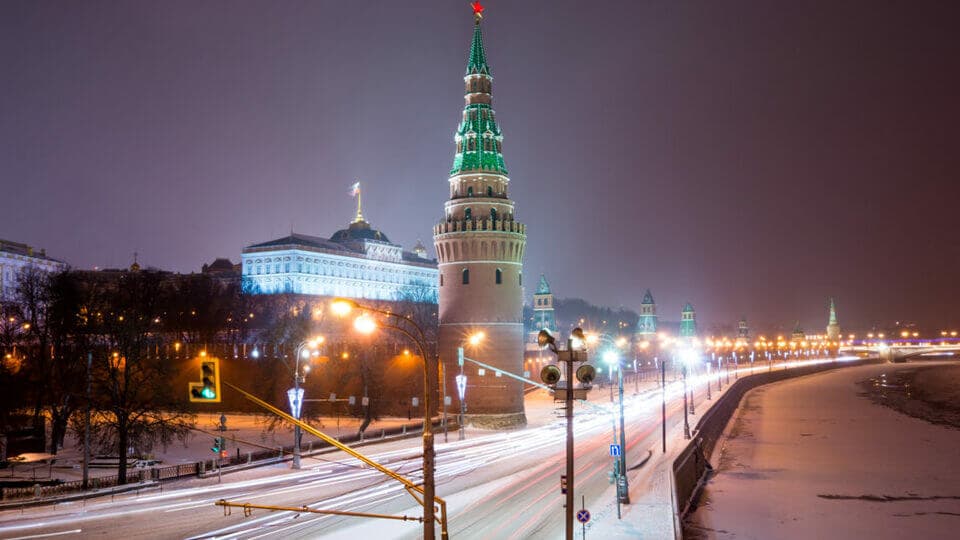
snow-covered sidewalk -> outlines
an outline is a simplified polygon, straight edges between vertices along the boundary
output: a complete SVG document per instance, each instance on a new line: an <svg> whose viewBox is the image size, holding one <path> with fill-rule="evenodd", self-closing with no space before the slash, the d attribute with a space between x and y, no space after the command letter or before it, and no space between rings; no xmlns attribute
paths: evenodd
<svg viewBox="0 0 960 540"><path fill-rule="evenodd" d="M876 404L862 395L861 381L903 369L911 369L910 365L881 364L841 369L761 387L748 394L727 429L721 453L710 460L720 467L708 484L698 510L689 518L690 537L752 539L955 538L960 512L960 430L934 425Z"/></svg>

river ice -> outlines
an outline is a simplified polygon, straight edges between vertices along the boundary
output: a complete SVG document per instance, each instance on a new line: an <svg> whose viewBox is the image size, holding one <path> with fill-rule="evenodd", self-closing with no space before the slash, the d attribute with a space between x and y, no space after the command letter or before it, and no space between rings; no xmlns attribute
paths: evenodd
<svg viewBox="0 0 960 540"><path fill-rule="evenodd" d="M841 369L758 388L747 395L729 425L720 452L712 458L718 470L706 487L698 508L685 525L689 538L784 539L845 539L960 538L960 429L933 423L876 403L876 394L865 390L875 380L894 381L899 370L917 370L918 364L884 364ZM923 363L922 367L951 366L945 369L923 370L924 383L925 403L931 410L951 408L942 404L960 387L960 373L955 363Z"/></svg>

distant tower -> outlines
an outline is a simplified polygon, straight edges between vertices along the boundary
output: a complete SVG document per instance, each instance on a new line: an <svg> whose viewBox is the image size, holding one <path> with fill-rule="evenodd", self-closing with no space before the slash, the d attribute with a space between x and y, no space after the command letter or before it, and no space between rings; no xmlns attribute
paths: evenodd
<svg viewBox="0 0 960 540"><path fill-rule="evenodd" d="M828 324L826 328L827 339L831 341L839 341L841 337L841 330L837 319L835 306L833 298L831 297L829 307L829 317Z"/></svg>
<svg viewBox="0 0 960 540"><path fill-rule="evenodd" d="M545 276L541 274L537 289L534 295L534 303L533 307L534 315L534 326L532 334L533 341L536 341L536 336L540 330L547 330L557 338L557 327L555 319L555 314L553 302L553 296Z"/></svg>
<svg viewBox="0 0 960 540"><path fill-rule="evenodd" d="M795 325L794 329L791 335L791 341L797 342L805 340L806 336L804 331L801 326L798 320Z"/></svg>
<svg viewBox="0 0 960 540"><path fill-rule="evenodd" d="M657 325L656 304L650 290L647 288L641 302L640 309L640 314L637 326L636 335L636 339L640 341L651 341L656 338L657 330Z"/></svg>
<svg viewBox="0 0 960 540"><path fill-rule="evenodd" d="M741 317L741 318L738 324L737 341L745 343L749 341L749 328L745 317Z"/></svg>
<svg viewBox="0 0 960 540"><path fill-rule="evenodd" d="M413 253L419 257L425 259L427 258L427 252L420 239L418 239L416 244L413 249Z"/></svg>
<svg viewBox="0 0 960 540"><path fill-rule="evenodd" d="M473 332L483 331L486 337L478 347L469 349L472 358L513 373L522 373L524 349L522 263L525 247L525 226L514 220L514 204L508 197L509 181L502 154L502 135L491 106L492 80L482 40L480 9L475 8L475 24L465 78L465 105L460 123L454 135L456 151L448 182L450 198L446 203L444 220L434 227L434 244L439 263L439 352L441 360L452 366L457 356L457 347L462 346ZM488 370L482 379L475 366L464 366L468 378L466 400L468 421L478 426L494 428L526 425L522 383L507 377L496 377ZM456 370L448 370L447 388L456 388L454 377Z"/></svg>
<svg viewBox="0 0 960 540"><path fill-rule="evenodd" d="M696 319L695 311L693 307L688 301L683 308L681 315L681 319L679 333L679 337L685 341L692 341L697 336Z"/></svg>

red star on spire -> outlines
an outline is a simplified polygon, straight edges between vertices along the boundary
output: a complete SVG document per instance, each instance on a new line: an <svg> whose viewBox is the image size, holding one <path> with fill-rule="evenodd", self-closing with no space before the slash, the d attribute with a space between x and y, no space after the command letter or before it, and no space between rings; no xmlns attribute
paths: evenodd
<svg viewBox="0 0 960 540"><path fill-rule="evenodd" d="M485 8L481 5L479 1L477 0L472 3L471 6L473 9L474 14L477 18L481 18L482 16L482 12L483 12Z"/></svg>

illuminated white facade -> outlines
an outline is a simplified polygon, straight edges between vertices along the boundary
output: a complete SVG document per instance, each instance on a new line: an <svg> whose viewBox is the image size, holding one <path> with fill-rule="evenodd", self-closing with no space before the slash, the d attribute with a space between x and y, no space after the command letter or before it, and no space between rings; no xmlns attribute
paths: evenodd
<svg viewBox="0 0 960 540"><path fill-rule="evenodd" d="M25 244L3 240L0 240L0 301L14 301L16 296L17 276L21 270L30 266L46 272L59 272L65 270L69 267L66 263L47 257L44 251L35 252L33 248Z"/></svg>
<svg viewBox="0 0 960 540"><path fill-rule="evenodd" d="M245 291L254 294L276 294L289 293L392 301L401 300L436 303L437 299L438 272L436 260L427 259L425 250L419 244L412 252L390 242L386 236L358 217L348 228L336 232L330 239L302 234L292 234L286 237L250 246L244 249L241 256L243 286Z"/></svg>

